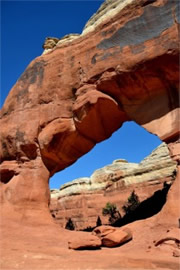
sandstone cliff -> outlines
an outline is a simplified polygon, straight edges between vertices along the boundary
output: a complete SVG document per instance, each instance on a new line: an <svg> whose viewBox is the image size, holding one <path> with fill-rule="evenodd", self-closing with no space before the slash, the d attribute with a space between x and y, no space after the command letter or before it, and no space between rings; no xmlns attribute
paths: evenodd
<svg viewBox="0 0 180 270"><path fill-rule="evenodd" d="M172 184L176 176L177 164L170 158L169 151L166 144L164 142L139 164L133 163L129 163L124 160L115 160L113 163L95 171L89 178L87 177L76 179L61 186L59 190L51 190L51 199L50 210L56 221L60 226L65 228L68 219L71 218L77 230L84 229L88 227L95 227L98 216L100 217L102 222L107 223L109 220L102 215L102 209L107 202L115 203L118 207L122 216L123 214L122 207L133 190L135 190L138 195L141 202L153 196L156 191L162 190L165 182L168 184ZM159 202L161 199L159 196Z"/></svg>

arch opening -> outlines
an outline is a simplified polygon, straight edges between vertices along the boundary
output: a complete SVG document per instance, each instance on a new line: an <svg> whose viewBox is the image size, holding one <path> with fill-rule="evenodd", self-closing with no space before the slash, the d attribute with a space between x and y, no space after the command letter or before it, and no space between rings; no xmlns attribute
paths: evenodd
<svg viewBox="0 0 180 270"><path fill-rule="evenodd" d="M108 219L102 216L102 209L108 201L116 204L120 212L122 218L113 225L117 226L121 226L136 220L150 217L158 213L162 208L166 201L166 197L169 189L175 178L175 174L176 166L171 159L169 155L169 151L166 144L161 141L158 137L148 132L143 128L134 122L126 122L120 129L113 133L110 138L98 144L87 154L82 157L73 165L65 170L55 174L51 179L50 185L51 193L51 198L50 211L52 216L61 227L65 228L68 220L71 219L76 230L91 230L97 225L98 216L103 224L109 224ZM136 190L141 202L139 208L131 216L123 214L122 207L133 189ZM150 205L152 211L146 211ZM158 203L156 206L158 196L161 196Z"/></svg>
<svg viewBox="0 0 180 270"><path fill-rule="evenodd" d="M58 172L50 178L50 189L55 189L60 188L60 186L68 182L81 177L89 177L94 171L107 165L113 162L113 160L119 159L124 159L130 162L134 163L138 163L151 153L155 148L159 146L162 142L155 134L151 134L142 127L132 121L124 122L123 126L113 133L111 137L95 145L95 147L86 154L77 160L74 164L59 172Z"/></svg>

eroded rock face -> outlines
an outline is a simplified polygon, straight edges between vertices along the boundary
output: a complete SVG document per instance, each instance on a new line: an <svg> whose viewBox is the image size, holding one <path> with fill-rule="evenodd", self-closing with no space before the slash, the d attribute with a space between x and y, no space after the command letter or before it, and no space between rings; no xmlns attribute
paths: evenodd
<svg viewBox="0 0 180 270"><path fill-rule="evenodd" d="M133 120L177 149L179 143L174 144L178 137L179 127L179 106L178 97L179 75L179 53L178 32L179 14L177 1L158 0L154 1L143 0L137 1L115 1L115 13L107 12L107 16L98 19L99 22L92 31L88 31L88 25L85 33L79 36L58 44L47 53L42 55L31 62L10 92L1 111L1 142L0 146L1 170L4 175L1 184L1 196L4 209L9 208L15 214L11 216L16 218L18 212L20 216L29 208L31 212L37 211L39 216L43 217L47 211L49 197L48 180L50 176L75 162L78 158L92 149L96 143L106 139L126 121ZM112 5L112 1L107 1L106 8ZM5 209L4 215L8 214ZM42 193L38 190L42 189Z"/></svg>
<svg viewBox="0 0 180 270"><path fill-rule="evenodd" d="M167 146L164 142L147 157L138 164L134 163L129 163L123 160L115 160L113 163L95 171L90 178L80 178L72 181L61 186L59 190L51 190L51 202L50 207L51 213L55 218L56 222L62 227L65 228L68 218L71 218L76 230L86 229L88 227L95 227L99 215L102 223L106 224L109 222L107 218L102 215L102 209L106 204L108 202L112 202L116 204L122 216L124 215L122 208L133 190L135 190L141 202L153 196L154 192L162 189L165 182L168 184L172 184L175 179L177 171L177 163L171 159Z"/></svg>

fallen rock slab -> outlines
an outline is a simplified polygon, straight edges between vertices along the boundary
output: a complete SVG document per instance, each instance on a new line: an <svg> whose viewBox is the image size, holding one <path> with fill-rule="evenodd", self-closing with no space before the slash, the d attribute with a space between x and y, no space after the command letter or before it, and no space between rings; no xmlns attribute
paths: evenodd
<svg viewBox="0 0 180 270"><path fill-rule="evenodd" d="M101 239L102 243L102 246L109 247L115 247L123 244L132 239L132 234L131 230L127 227L121 229L119 228L114 228L116 227L102 225L102 226L97 227L93 230L92 234L97 236Z"/></svg>
<svg viewBox="0 0 180 270"><path fill-rule="evenodd" d="M96 236L91 234L82 233L84 234L79 234L76 238L69 241L68 242L68 248L71 249L77 250L90 249L98 249L100 248L102 243L100 239Z"/></svg>
<svg viewBox="0 0 180 270"><path fill-rule="evenodd" d="M129 234L129 233L119 229L120 230L117 230L109 234L102 238L102 246L109 247L115 247L123 244L132 239L132 234Z"/></svg>

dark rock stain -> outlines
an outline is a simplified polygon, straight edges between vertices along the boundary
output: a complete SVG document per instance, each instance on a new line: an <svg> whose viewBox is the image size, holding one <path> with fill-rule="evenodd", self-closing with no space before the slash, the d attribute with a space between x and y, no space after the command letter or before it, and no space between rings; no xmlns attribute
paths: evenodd
<svg viewBox="0 0 180 270"><path fill-rule="evenodd" d="M33 66L27 68L24 72L19 79L19 81L23 81L23 83L33 84L33 83L37 82L38 79L38 86L40 86L42 82L44 74L44 71L45 61L41 60L42 61L36 62L34 63Z"/></svg>
<svg viewBox="0 0 180 270"><path fill-rule="evenodd" d="M23 102L26 103L30 102L29 98L28 97L28 88L30 84L37 83L38 88L39 87L41 86L44 75L44 66L46 65L45 61L42 60L38 62L35 62L32 66L28 67L20 77L18 81L24 85L23 89L18 92L16 96L18 102L23 99Z"/></svg>
<svg viewBox="0 0 180 270"><path fill-rule="evenodd" d="M92 58L91 61L92 64L96 64L96 58L98 55L99 54L95 54Z"/></svg>
<svg viewBox="0 0 180 270"><path fill-rule="evenodd" d="M20 99L28 94L28 88L25 88L21 90L21 92L20 90L16 96L18 101L20 101Z"/></svg>
<svg viewBox="0 0 180 270"><path fill-rule="evenodd" d="M179 1L168 1L164 6L158 7L153 6L149 5L144 8L144 12L139 18L135 18L128 22L121 28L116 31L111 37L103 40L97 46L98 49L105 50L118 46L122 48L126 46L133 45L138 45L145 42L145 41L153 39L159 36L165 30L171 27L174 23L172 11L173 7L175 9L175 13L179 22Z"/></svg>
<svg viewBox="0 0 180 270"><path fill-rule="evenodd" d="M2 156L0 158L0 162L3 162L5 160L11 160L15 159L15 155L11 152L11 145L9 145L9 142L2 141L1 146L2 144Z"/></svg>
<svg viewBox="0 0 180 270"><path fill-rule="evenodd" d="M105 60L110 57L114 57L115 55L119 54L120 50L119 49L112 52L107 52L102 54L101 52L101 54L97 54L97 53L92 57L91 62L93 65L97 63L99 61Z"/></svg>
<svg viewBox="0 0 180 270"><path fill-rule="evenodd" d="M25 143L23 142L25 142L24 137L25 133L18 130L16 132L16 139L15 137L16 141L21 142Z"/></svg>
<svg viewBox="0 0 180 270"><path fill-rule="evenodd" d="M146 47L145 46L144 44L141 44L137 46L132 46L131 48L131 52L134 54L138 54L144 51Z"/></svg>
<svg viewBox="0 0 180 270"><path fill-rule="evenodd" d="M105 60L110 57L113 57L119 53L119 50L117 50L113 52L108 52L102 55L100 59L101 60Z"/></svg>
<svg viewBox="0 0 180 270"><path fill-rule="evenodd" d="M71 56L70 60L71 64L71 67L74 67L74 64L75 56Z"/></svg>
<svg viewBox="0 0 180 270"><path fill-rule="evenodd" d="M113 33L116 29L117 28L113 27L107 30L102 32L101 35L105 37L106 36Z"/></svg>
<svg viewBox="0 0 180 270"><path fill-rule="evenodd" d="M2 162L5 158L5 160L9 160L10 158L10 156L7 145L5 142L2 142L2 153L3 159L1 160Z"/></svg>

